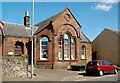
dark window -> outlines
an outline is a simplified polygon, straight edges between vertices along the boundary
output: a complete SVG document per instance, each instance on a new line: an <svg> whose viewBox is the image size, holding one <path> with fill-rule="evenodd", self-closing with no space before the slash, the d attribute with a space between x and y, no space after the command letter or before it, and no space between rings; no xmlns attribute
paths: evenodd
<svg viewBox="0 0 120 83"><path fill-rule="evenodd" d="M108 65L112 65L113 64L108 61L106 61L107 66Z"/></svg>
<svg viewBox="0 0 120 83"><path fill-rule="evenodd" d="M97 62L96 61L92 61L87 64L91 66L97 65Z"/></svg>
<svg viewBox="0 0 120 83"><path fill-rule="evenodd" d="M20 53L23 53L24 55L24 46L23 42L21 42L17 41L15 44L15 53L16 55L20 55Z"/></svg>
<svg viewBox="0 0 120 83"><path fill-rule="evenodd" d="M106 62L104 61L102 61L102 65L106 65Z"/></svg>

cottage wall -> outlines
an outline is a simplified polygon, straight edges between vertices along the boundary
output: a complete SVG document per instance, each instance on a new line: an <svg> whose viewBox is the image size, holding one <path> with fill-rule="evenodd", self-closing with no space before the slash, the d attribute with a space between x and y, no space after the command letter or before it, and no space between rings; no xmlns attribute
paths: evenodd
<svg viewBox="0 0 120 83"><path fill-rule="evenodd" d="M4 57L6 54L7 56L9 52L13 52L14 54L15 50L15 43L18 41L23 43L24 45L24 49L23 47L24 51L24 54L27 55L28 53L28 51L26 47L26 43L28 43L29 39L30 38L21 37L17 37L7 36L2 40L4 41L3 44L3 53Z"/></svg>

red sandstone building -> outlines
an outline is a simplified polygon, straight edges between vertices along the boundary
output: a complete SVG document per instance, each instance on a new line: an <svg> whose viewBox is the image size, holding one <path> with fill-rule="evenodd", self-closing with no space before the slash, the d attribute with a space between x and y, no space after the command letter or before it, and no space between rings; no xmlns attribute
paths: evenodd
<svg viewBox="0 0 120 83"><path fill-rule="evenodd" d="M34 36L35 40L34 45L34 53L36 65L40 67L47 68L65 68L70 65L72 64L76 64L85 65L90 59L91 61L91 43L83 33L80 34L81 26L78 22L74 16L68 8L67 8L62 12L60 12L60 13L49 18L42 22L35 25L39 27L35 33Z"/></svg>
<svg viewBox="0 0 120 83"><path fill-rule="evenodd" d="M89 39L82 33L80 33L81 31L81 26L76 19L72 13L67 7L66 9L58 14L51 17L42 22L39 23L34 26L36 26L38 27L34 34L34 59L35 65L36 67L47 68L67 68L68 66L74 64L72 65L78 64L82 66L85 66L88 61L91 60L92 56L91 55L91 43ZM29 24L30 24L29 20L29 16L27 12L26 15L24 18L24 25L14 24L6 23L0 23L3 24L3 28L1 29L4 33L3 41L2 46L3 51L3 55L7 55L9 52L15 54L21 51L22 53L27 54L30 56L30 45L29 41L30 37L30 28ZM0 46L1 48L1 44ZM20 51L18 51L19 49Z"/></svg>

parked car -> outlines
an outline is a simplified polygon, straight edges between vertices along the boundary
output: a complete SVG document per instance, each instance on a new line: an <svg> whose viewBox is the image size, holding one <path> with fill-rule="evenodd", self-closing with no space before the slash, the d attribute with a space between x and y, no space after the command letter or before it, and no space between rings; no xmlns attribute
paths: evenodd
<svg viewBox="0 0 120 83"><path fill-rule="evenodd" d="M86 67L86 74L90 75L93 74L97 74L101 76L105 74L103 73L113 73L117 74L118 72L118 67L115 65L114 65L108 61L106 60L92 60L94 61L89 61Z"/></svg>

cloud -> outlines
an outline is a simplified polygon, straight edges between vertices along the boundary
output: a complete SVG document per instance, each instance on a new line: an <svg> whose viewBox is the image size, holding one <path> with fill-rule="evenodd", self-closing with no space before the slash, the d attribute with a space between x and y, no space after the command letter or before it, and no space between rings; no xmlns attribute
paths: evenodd
<svg viewBox="0 0 120 83"><path fill-rule="evenodd" d="M97 4L95 7L95 9L101 10L108 11L112 8L112 5L102 4Z"/></svg>
<svg viewBox="0 0 120 83"><path fill-rule="evenodd" d="M112 9L113 5L117 3L118 2L120 1L118 0L101 0L101 2L97 4L96 5L91 7L91 9L100 10L106 11L110 11Z"/></svg>

